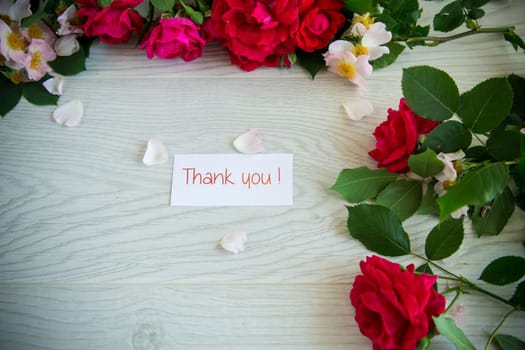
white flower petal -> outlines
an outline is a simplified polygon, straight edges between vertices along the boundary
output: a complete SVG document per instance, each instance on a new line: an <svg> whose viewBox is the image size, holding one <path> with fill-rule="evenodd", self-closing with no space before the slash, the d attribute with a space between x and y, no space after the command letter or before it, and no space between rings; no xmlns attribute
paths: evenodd
<svg viewBox="0 0 525 350"><path fill-rule="evenodd" d="M366 100L359 100L359 101L343 103L342 107L343 106L349 118L356 121L361 119L366 116L370 116L374 111L373 106L370 101Z"/></svg>
<svg viewBox="0 0 525 350"><path fill-rule="evenodd" d="M235 254L236 254L245 250L245 244L247 241L247 232L237 232L231 233L226 235L221 239L220 244L222 247L224 249Z"/></svg>
<svg viewBox="0 0 525 350"><path fill-rule="evenodd" d="M56 108L53 114L53 118L57 123L62 124L67 127L72 127L77 126L80 122L83 116L83 106L82 102L78 99L74 99Z"/></svg>
<svg viewBox="0 0 525 350"><path fill-rule="evenodd" d="M43 83L43 85L49 93L56 95L62 95L63 89L64 79L62 76L56 75L54 77L47 80Z"/></svg>
<svg viewBox="0 0 525 350"><path fill-rule="evenodd" d="M168 161L169 157L167 149L164 144L160 141L155 139L150 139L152 140L148 140L147 147L143 157L143 163L149 166L164 164Z"/></svg>
<svg viewBox="0 0 525 350"><path fill-rule="evenodd" d="M17 21L29 16L33 13L32 12L30 8L31 4L30 5L30 0L18 0L11 6L9 10L8 15L12 20Z"/></svg>
<svg viewBox="0 0 525 350"><path fill-rule="evenodd" d="M55 43L54 47L55 51L58 56L70 56L75 53L80 49L80 45L75 34L70 34L63 36L59 37Z"/></svg>
<svg viewBox="0 0 525 350"><path fill-rule="evenodd" d="M61 25L57 31L57 35L80 34L84 33L82 29L71 24L72 21L73 23L76 19L77 15L76 16L77 11L75 5L71 5L57 18L57 22Z"/></svg>
<svg viewBox="0 0 525 350"><path fill-rule="evenodd" d="M265 151L264 145L262 144L262 140L257 130L255 129L251 129L243 134L239 136L233 141L233 145L238 152L242 153L251 154L263 152Z"/></svg>

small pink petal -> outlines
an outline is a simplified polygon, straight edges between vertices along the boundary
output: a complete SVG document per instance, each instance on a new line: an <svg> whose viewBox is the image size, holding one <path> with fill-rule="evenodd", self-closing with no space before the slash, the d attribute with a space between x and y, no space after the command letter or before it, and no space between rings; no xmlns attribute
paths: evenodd
<svg viewBox="0 0 525 350"><path fill-rule="evenodd" d="M63 90L64 78L61 76L57 75L47 80L42 84L46 89L49 93L56 95L62 95Z"/></svg>
<svg viewBox="0 0 525 350"><path fill-rule="evenodd" d="M152 139L148 141L146 150L143 157L143 164L150 166L163 164L168 161L169 157L167 149L164 144L160 140Z"/></svg>
<svg viewBox="0 0 525 350"><path fill-rule="evenodd" d="M226 235L221 239L220 244L222 247L224 249L235 254L236 254L245 250L245 245L247 241L247 232L237 232L231 233Z"/></svg>
<svg viewBox="0 0 525 350"><path fill-rule="evenodd" d="M70 56L80 50L80 45L75 34L70 34L68 35L62 36L57 39L54 46L55 51L58 56Z"/></svg>
<svg viewBox="0 0 525 350"><path fill-rule="evenodd" d="M237 137L233 142L233 144L236 150L241 153L251 154L263 152L265 151L264 145L262 144L262 140L257 130L255 129L251 129L243 134Z"/></svg>
<svg viewBox="0 0 525 350"><path fill-rule="evenodd" d="M356 121L360 120L366 116L370 116L374 111L373 105L367 100L361 100L354 102L347 102L342 104L349 118Z"/></svg>
<svg viewBox="0 0 525 350"><path fill-rule="evenodd" d="M53 118L58 124L62 124L67 127L72 127L77 126L80 122L83 116L83 106L82 102L78 99L74 99L56 108L53 114Z"/></svg>

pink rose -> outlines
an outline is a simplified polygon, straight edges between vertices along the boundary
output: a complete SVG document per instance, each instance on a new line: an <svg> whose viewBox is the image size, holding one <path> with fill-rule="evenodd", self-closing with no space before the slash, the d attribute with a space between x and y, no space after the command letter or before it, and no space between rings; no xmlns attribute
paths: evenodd
<svg viewBox="0 0 525 350"><path fill-rule="evenodd" d="M344 3L339 0L302 0L299 7L300 21L300 26L296 36L298 47L307 52L312 52L326 47L334 37L337 31L345 24L346 20L345 16L339 11L344 7Z"/></svg>
<svg viewBox="0 0 525 350"><path fill-rule="evenodd" d="M441 315L445 311L446 299L433 288L438 277L427 274L417 274L412 264L403 269L397 264L376 256L372 256L360 262L361 274L355 278L350 295L350 300L356 311L355 318L362 334L366 336L372 340L374 350L415 350L418 341L425 337L435 326L431 316Z"/></svg>
<svg viewBox="0 0 525 350"><path fill-rule="evenodd" d="M175 18L161 19L159 24L149 31L146 35L140 47L142 49L146 49L146 53L150 60L154 56L169 59L181 56L186 61L191 61L201 56L205 46L205 42L199 32L199 27L190 20L186 18Z"/></svg>
<svg viewBox="0 0 525 350"><path fill-rule="evenodd" d="M86 19L81 27L87 37L99 37L101 41L111 44L127 43L132 33L138 33L143 26L142 17L136 12L132 8L144 1L142 0L113 0L109 6L100 9L96 0L74 0L80 5L80 9L77 11L77 15Z"/></svg>
<svg viewBox="0 0 525 350"><path fill-rule="evenodd" d="M276 0L272 1L260 0L214 0L212 7L211 22L209 26L210 35L221 41L223 46L229 50L232 63L247 71L250 71L260 66L277 67L287 54L294 53L296 46L295 35L299 26L298 0Z"/></svg>

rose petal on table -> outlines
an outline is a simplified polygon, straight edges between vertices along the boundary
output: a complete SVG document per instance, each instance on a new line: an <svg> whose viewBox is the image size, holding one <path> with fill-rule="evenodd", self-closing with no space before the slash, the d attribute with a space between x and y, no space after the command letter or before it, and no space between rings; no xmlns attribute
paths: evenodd
<svg viewBox="0 0 525 350"><path fill-rule="evenodd" d="M158 165L163 164L167 162L169 157L167 149L164 144L160 141L155 139L150 139L152 140L148 140L147 147L143 157L143 163L149 166Z"/></svg>
<svg viewBox="0 0 525 350"><path fill-rule="evenodd" d="M232 142L236 150L241 153L251 154L263 152L265 151L264 145L262 144L262 140L257 130L255 129L250 129L250 130L239 136Z"/></svg>
<svg viewBox="0 0 525 350"><path fill-rule="evenodd" d="M48 92L54 95L62 95L63 89L64 79L63 77L58 75L54 75L54 77L47 80L43 83L43 85Z"/></svg>
<svg viewBox="0 0 525 350"><path fill-rule="evenodd" d="M342 105L346 112L349 118L356 121L360 120L366 116L370 116L374 111L372 103L367 100L358 100L360 101L355 101L343 103Z"/></svg>
<svg viewBox="0 0 525 350"><path fill-rule="evenodd" d="M245 250L245 244L247 241L247 232L235 232L226 235L221 239L220 244L222 247L224 249L235 254L236 254Z"/></svg>
<svg viewBox="0 0 525 350"><path fill-rule="evenodd" d="M53 114L53 118L58 124L62 124L67 127L72 127L77 126L80 122L83 116L83 106L82 102L78 99L74 99L56 108Z"/></svg>

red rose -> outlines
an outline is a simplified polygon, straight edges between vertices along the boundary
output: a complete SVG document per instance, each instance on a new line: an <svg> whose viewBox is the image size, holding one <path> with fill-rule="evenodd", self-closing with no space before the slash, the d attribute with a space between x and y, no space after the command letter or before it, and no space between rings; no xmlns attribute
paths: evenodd
<svg viewBox="0 0 525 350"><path fill-rule="evenodd" d="M132 33L138 33L142 27L142 17L136 12L131 9L144 1L142 0L113 0L109 6L100 9L96 0L75 0L81 6L77 12L78 16L85 18L85 21L81 27L87 37L99 37L101 41L111 44L127 43Z"/></svg>
<svg viewBox="0 0 525 350"><path fill-rule="evenodd" d="M213 37L220 40L223 46L229 50L232 63L247 71L263 66L273 67L278 66L284 56L294 52L296 47L295 35L299 25L299 20L297 0L215 0L212 5L210 30Z"/></svg>
<svg viewBox="0 0 525 350"><path fill-rule="evenodd" d="M389 109L387 120L377 126L373 134L376 139L376 148L368 153L378 163L378 167L386 167L388 171L393 172L404 173L408 171L408 157L415 151L419 135L429 134L440 122L425 119L415 114L407 104L405 99L401 98L399 105L399 111Z"/></svg>
<svg viewBox="0 0 525 350"><path fill-rule="evenodd" d="M428 334L435 326L431 316L437 316L445 311L446 299L433 288L433 286L438 277L425 274L414 274L414 265L410 265L404 270L397 264L376 256L372 256L359 263L362 274L356 277L350 295L350 300L356 311L355 319L359 326L361 333L372 340L374 350L415 350L417 342Z"/></svg>
<svg viewBox="0 0 525 350"><path fill-rule="evenodd" d="M155 55L161 58L175 58L181 56L186 61L191 61L201 56L205 46L205 40L200 36L199 29L192 21L186 18L177 18L161 19L159 24L149 31L146 35L140 47L142 49L146 49L147 56L151 59Z"/></svg>
<svg viewBox="0 0 525 350"><path fill-rule="evenodd" d="M299 7L300 25L299 29L296 35L297 44L299 48L307 52L312 52L326 47L333 38L338 30L345 24L346 20L345 16L339 11L344 7L344 3L339 0L302 0Z"/></svg>

